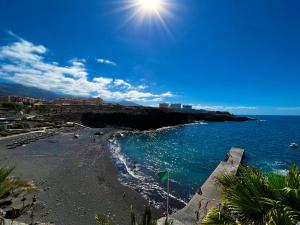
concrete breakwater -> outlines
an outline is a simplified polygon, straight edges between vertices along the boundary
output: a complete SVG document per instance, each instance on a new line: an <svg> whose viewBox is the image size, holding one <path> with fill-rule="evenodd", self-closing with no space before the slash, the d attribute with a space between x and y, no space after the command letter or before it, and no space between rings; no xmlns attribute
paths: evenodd
<svg viewBox="0 0 300 225"><path fill-rule="evenodd" d="M222 187L217 179L220 175L228 173L236 174L239 166L241 162L244 155L244 150L237 148L231 148L228 154L228 159L221 162L212 173L206 181L192 198L188 204L182 209L176 212L169 216L170 220L172 220L174 225L193 225L198 224L204 217L210 208L216 206L220 203L220 199L222 192ZM160 225L164 224L165 218L161 218L157 223Z"/></svg>

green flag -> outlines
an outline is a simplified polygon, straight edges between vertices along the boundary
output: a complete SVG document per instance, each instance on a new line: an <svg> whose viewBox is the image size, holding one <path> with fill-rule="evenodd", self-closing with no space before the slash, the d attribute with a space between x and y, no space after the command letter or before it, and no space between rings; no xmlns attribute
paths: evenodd
<svg viewBox="0 0 300 225"><path fill-rule="evenodd" d="M167 181L169 179L169 175L168 171L162 171L164 172L160 172L159 171L158 176L161 181Z"/></svg>

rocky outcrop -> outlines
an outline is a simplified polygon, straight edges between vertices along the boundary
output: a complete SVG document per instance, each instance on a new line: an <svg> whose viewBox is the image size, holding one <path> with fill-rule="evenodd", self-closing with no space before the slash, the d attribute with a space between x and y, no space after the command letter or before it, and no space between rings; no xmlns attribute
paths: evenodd
<svg viewBox="0 0 300 225"><path fill-rule="evenodd" d="M127 108L129 107L119 110L105 111L93 113L91 112L82 114L81 121L84 125L97 128L110 126L119 127L124 127L141 130L155 129L168 126L173 126L183 124L191 123L197 121L216 121L220 122L227 121L245 121L250 119L246 117L242 117L233 115L227 112L199 111L195 110L191 111L176 110L164 109L145 107L135 107Z"/></svg>

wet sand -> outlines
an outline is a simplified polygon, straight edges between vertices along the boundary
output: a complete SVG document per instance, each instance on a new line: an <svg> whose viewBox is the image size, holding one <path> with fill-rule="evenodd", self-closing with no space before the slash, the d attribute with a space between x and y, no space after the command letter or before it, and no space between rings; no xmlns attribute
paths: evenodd
<svg viewBox="0 0 300 225"><path fill-rule="evenodd" d="M96 224L95 219L95 214L99 212L110 216L115 223L121 225L129 225L131 204L139 216L143 212L144 206L148 204L146 200L140 196L137 192L122 185L118 180L118 171L112 162L107 140L116 130L112 129L104 129L105 135L101 136L94 136L96 129L83 128L79 128L76 132L80 135L78 139L74 139L74 132L59 132L59 134L13 149L8 149L6 145L13 142L13 138L0 140L0 166L15 166L15 175L29 180L33 180L39 190L35 193L37 197L37 201L34 213L35 221L46 222L52 222L58 225L91 225ZM29 215L25 215L16 220L30 222ZM159 217L161 212L154 210L154 216ZM29 202L32 195L28 195ZM123 197L124 192L126 196Z"/></svg>

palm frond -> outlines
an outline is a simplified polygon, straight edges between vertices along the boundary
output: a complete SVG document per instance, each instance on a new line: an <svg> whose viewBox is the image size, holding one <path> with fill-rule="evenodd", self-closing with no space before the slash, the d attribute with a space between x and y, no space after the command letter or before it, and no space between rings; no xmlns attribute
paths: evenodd
<svg viewBox="0 0 300 225"><path fill-rule="evenodd" d="M295 209L300 211L300 187L296 189L295 189L288 187L284 187L286 188L281 189L281 199L283 203Z"/></svg>
<svg viewBox="0 0 300 225"><path fill-rule="evenodd" d="M210 209L204 219L203 219L201 224L204 225L237 225L237 224L234 219L229 216L231 215L229 215L223 211L216 207L214 207Z"/></svg>
<svg viewBox="0 0 300 225"><path fill-rule="evenodd" d="M237 178L232 175L225 175L219 178L220 183L223 185L224 189L222 196L222 201L228 208L230 212L237 216L239 220L246 224L266 224L267 222L275 224L276 220L280 224L286 224L279 221L288 223L287 224L295 222L296 218L299 220L300 210L300 181L299 168L293 164L287 176L283 176L272 173L268 174L264 174L255 168L253 167L241 167ZM266 199L270 199L267 202Z"/></svg>
<svg viewBox="0 0 300 225"><path fill-rule="evenodd" d="M266 176L268 180L268 185L275 189L280 189L284 188L286 183L285 180L286 182L286 177L275 173L269 173L267 174L266 175Z"/></svg>
<svg viewBox="0 0 300 225"><path fill-rule="evenodd" d="M290 169L289 172L289 173L286 180L286 186L291 188L296 189L300 187L300 174L298 166L295 164L293 164Z"/></svg>
<svg viewBox="0 0 300 225"><path fill-rule="evenodd" d="M223 175L219 177L218 176L218 181L222 184L225 189L227 188L231 188L232 186L236 185L240 182L239 177L236 176L232 174L225 174Z"/></svg>
<svg viewBox="0 0 300 225"><path fill-rule="evenodd" d="M273 196L273 191L268 186L266 177L256 169L251 167L247 168L241 166L238 178L233 178L233 175L224 177L226 178L227 185L222 196L222 199L225 205L235 214L239 215L239 218L246 223L250 223L263 224L263 215L267 210L264 205L260 202L261 197L269 196L267 197ZM224 179L223 177L221 182L222 184Z"/></svg>
<svg viewBox="0 0 300 225"><path fill-rule="evenodd" d="M131 219L131 225L136 225L137 221L136 223L136 216L132 208L132 205L131 207L131 211L130 215Z"/></svg>
<svg viewBox="0 0 300 225"><path fill-rule="evenodd" d="M153 220L151 212L151 208L148 206L147 205L143 214L142 219L140 223L140 225L156 225L156 222Z"/></svg>
<svg viewBox="0 0 300 225"><path fill-rule="evenodd" d="M15 177L12 177L10 176L14 169L15 168L0 168L0 200L9 197L9 196L16 197L23 193L28 192L34 190L34 187L28 182L22 180Z"/></svg>
<svg viewBox="0 0 300 225"><path fill-rule="evenodd" d="M263 202L271 207L267 214L266 215L266 221L268 225L278 225L282 224L287 225L295 225L299 219L300 218L299 211L298 213L292 209L292 208L282 204L280 201L269 199L263 198L265 199L262 199Z"/></svg>

